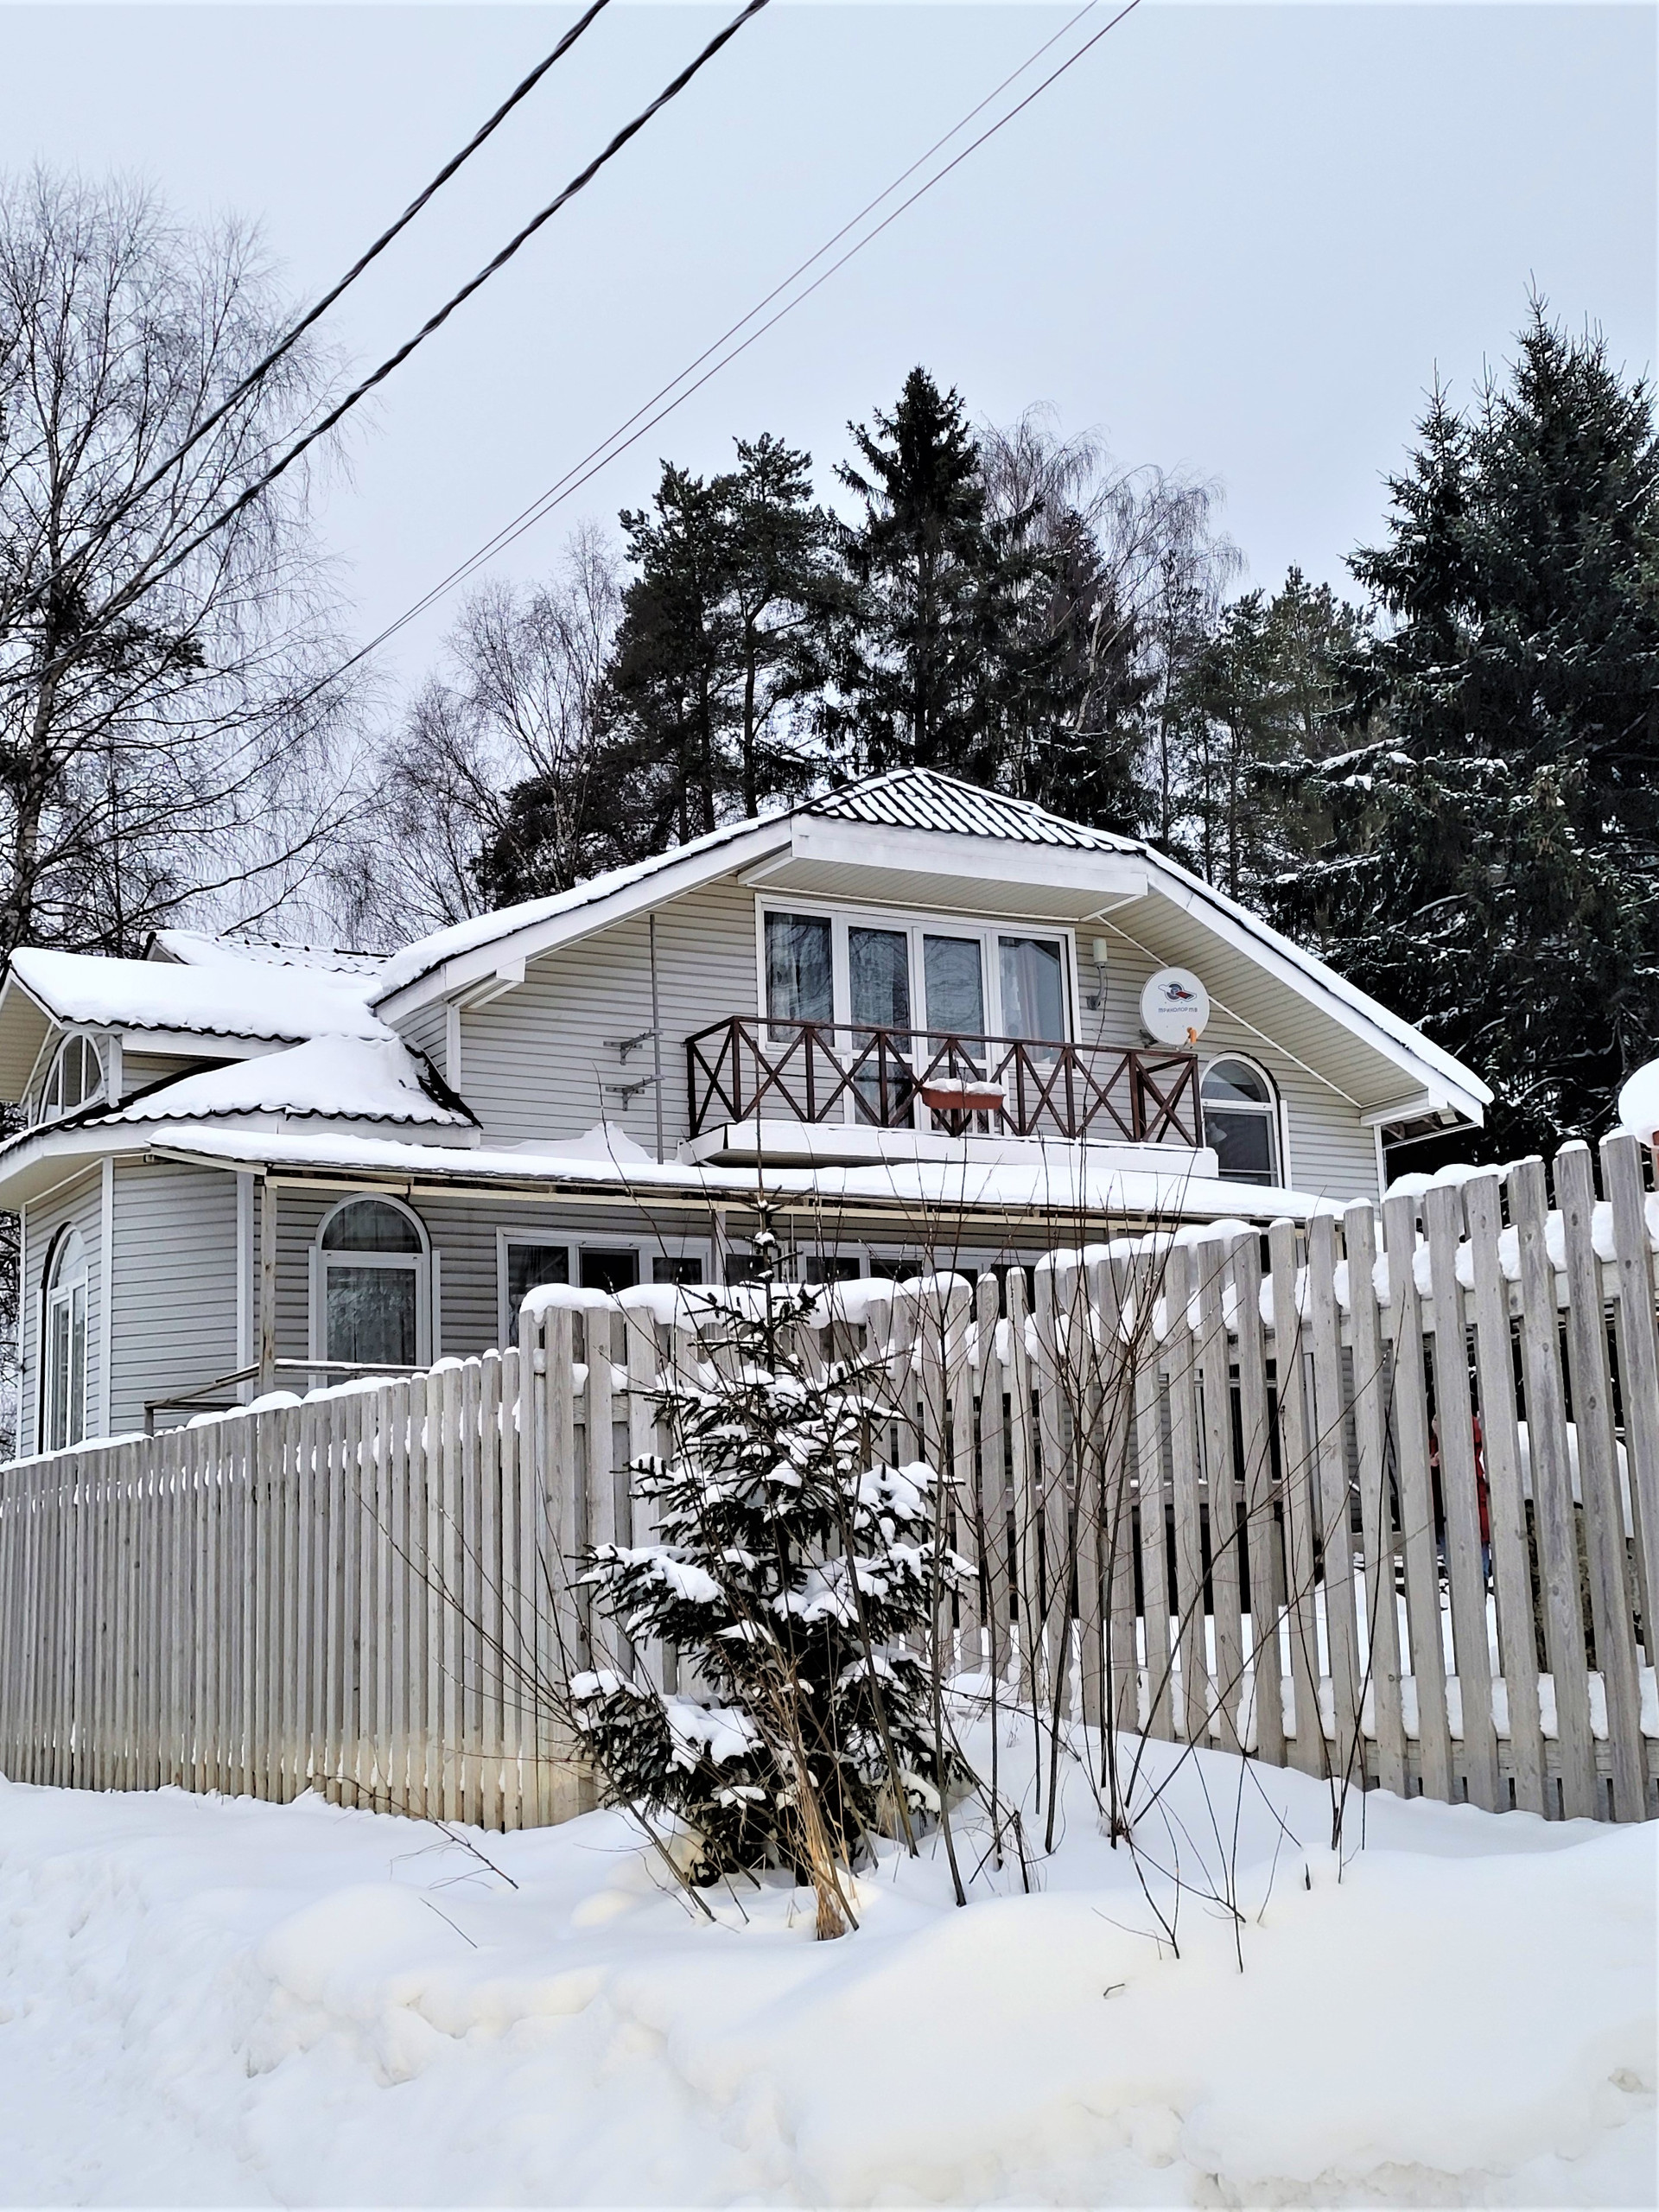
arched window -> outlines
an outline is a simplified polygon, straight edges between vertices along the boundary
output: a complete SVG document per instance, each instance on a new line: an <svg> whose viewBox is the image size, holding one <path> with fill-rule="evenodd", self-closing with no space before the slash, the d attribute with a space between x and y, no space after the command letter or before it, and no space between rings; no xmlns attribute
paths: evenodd
<svg viewBox="0 0 1659 2212"><path fill-rule="evenodd" d="M416 1215L397 1200L365 1197L345 1201L327 1214L321 1226L315 1254L313 1354L326 1360L368 1366L413 1367L425 1363L429 1355L429 1261L426 1233Z"/></svg>
<svg viewBox="0 0 1659 2212"><path fill-rule="evenodd" d="M67 1037L60 1047L41 1091L37 1119L42 1122L67 1114L98 1097L104 1089L104 1071L99 1048L93 1039L78 1033Z"/></svg>
<svg viewBox="0 0 1659 2212"><path fill-rule="evenodd" d="M1233 1057L1212 1062L1201 1082L1205 1141L1216 1151L1222 1179L1231 1181L1268 1186L1278 1185L1281 1180L1277 1099L1268 1076L1252 1062Z"/></svg>
<svg viewBox="0 0 1659 2212"><path fill-rule="evenodd" d="M72 1228L60 1236L50 1258L43 1306L42 1446L50 1452L65 1448L81 1441L86 1429L88 1261L80 1231Z"/></svg>

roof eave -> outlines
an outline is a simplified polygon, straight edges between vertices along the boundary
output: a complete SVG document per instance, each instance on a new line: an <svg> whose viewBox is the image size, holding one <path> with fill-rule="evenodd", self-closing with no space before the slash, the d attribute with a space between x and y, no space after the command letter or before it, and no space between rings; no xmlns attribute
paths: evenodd
<svg viewBox="0 0 1659 2212"><path fill-rule="evenodd" d="M1305 996L1313 999L1330 1018L1405 1071L1419 1085L1464 1115L1476 1127L1481 1126L1493 1095L1489 1086L1465 1065L1318 958L1166 856L1147 848L1154 875L1165 877L1171 888L1156 886L1158 891Z"/></svg>
<svg viewBox="0 0 1659 2212"><path fill-rule="evenodd" d="M559 913L512 929L484 944L435 965L421 976L370 1002L381 1020L392 1022L474 988L499 981L510 986L522 980L522 964L653 907L753 862L791 842L791 817L780 815L753 824L747 835L700 852L666 855L662 868Z"/></svg>

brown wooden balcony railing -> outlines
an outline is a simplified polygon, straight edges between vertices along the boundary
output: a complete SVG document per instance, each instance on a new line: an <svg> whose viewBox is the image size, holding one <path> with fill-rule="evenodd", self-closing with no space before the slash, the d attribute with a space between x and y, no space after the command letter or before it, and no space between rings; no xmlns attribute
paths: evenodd
<svg viewBox="0 0 1659 2212"><path fill-rule="evenodd" d="M1196 1055L1181 1051L1154 1051L733 1015L687 1039L692 1136L711 1127L768 1116L809 1123L849 1122L886 1128L920 1128L958 1135L969 1132L1198 1146L1202 1126ZM954 1085L980 1093L973 1105L935 1103ZM1001 1103L987 1108L981 1102L988 1090L1001 1091Z"/></svg>

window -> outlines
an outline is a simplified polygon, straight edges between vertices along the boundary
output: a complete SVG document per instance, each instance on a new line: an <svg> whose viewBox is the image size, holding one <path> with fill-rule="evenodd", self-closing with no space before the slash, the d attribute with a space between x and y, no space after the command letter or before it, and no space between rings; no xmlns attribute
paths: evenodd
<svg viewBox="0 0 1659 2212"><path fill-rule="evenodd" d="M781 1021L807 1020L828 1022L834 1018L831 925L827 918L785 914L768 914L766 923L766 993L768 1018Z"/></svg>
<svg viewBox="0 0 1659 2212"><path fill-rule="evenodd" d="M43 1313L42 1444L48 1452L66 1448L82 1440L86 1428L88 1262L80 1231L73 1228L60 1237L49 1264Z"/></svg>
<svg viewBox="0 0 1659 2212"><path fill-rule="evenodd" d="M580 1277L582 1287L600 1290L613 1296L637 1285L639 1279L639 1254L632 1247L605 1248L584 1248L580 1254Z"/></svg>
<svg viewBox="0 0 1659 2212"><path fill-rule="evenodd" d="M652 1261L652 1281L654 1284L683 1287L701 1285L703 1279L702 1262L696 1255L677 1255L656 1254Z"/></svg>
<svg viewBox="0 0 1659 2212"><path fill-rule="evenodd" d="M931 1032L974 1035L986 1033L982 949L979 938L928 934L923 939L923 958L927 1027Z"/></svg>
<svg viewBox="0 0 1659 2212"><path fill-rule="evenodd" d="M1270 1079L1254 1064L1237 1058L1214 1061L1202 1078L1204 1140L1216 1150L1221 1176L1229 1181L1272 1186L1280 1184L1277 1102Z"/></svg>
<svg viewBox="0 0 1659 2212"><path fill-rule="evenodd" d="M415 1214L401 1203L381 1198L364 1198L345 1201L324 1218L317 1243L317 1295L314 1308L314 1351L324 1360L366 1367L416 1367L428 1357L429 1254L425 1231Z"/></svg>
<svg viewBox="0 0 1659 2212"><path fill-rule="evenodd" d="M999 939L1002 1034L1020 1039L1062 1042L1066 1037L1064 970L1060 945L1052 939L1004 937Z"/></svg>
<svg viewBox="0 0 1659 2212"><path fill-rule="evenodd" d="M779 1024L803 1021L892 1032L906 1051L918 1031L935 1037L1007 1037L1030 1043L1063 1043L1071 1037L1071 969L1065 932L1003 934L992 925L857 913L776 912L762 907L760 920L761 992L767 1020ZM773 1042L792 1041L780 1030Z"/></svg>
<svg viewBox="0 0 1659 2212"><path fill-rule="evenodd" d="M909 1028L911 1012L908 935L904 931L852 925L848 931L850 1015L852 1021L904 1031Z"/></svg>
<svg viewBox="0 0 1659 2212"><path fill-rule="evenodd" d="M58 1050L41 1093L37 1119L43 1122L73 1110L98 1097L104 1089L104 1071L98 1046L91 1038L78 1034L67 1038Z"/></svg>
<svg viewBox="0 0 1659 2212"><path fill-rule="evenodd" d="M504 1240L505 1283L505 1341L515 1339L520 1308L529 1291L543 1284L569 1284L570 1278L570 1255L567 1245L509 1237Z"/></svg>

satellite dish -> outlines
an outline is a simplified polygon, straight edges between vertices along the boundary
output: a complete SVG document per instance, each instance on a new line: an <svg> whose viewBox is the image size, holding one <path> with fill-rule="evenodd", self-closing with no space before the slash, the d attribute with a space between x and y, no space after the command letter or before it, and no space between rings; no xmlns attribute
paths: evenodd
<svg viewBox="0 0 1659 2212"><path fill-rule="evenodd" d="M1211 1008L1207 991L1196 976L1185 969L1172 967L1158 970L1147 981L1141 995L1141 1019L1147 1033L1158 1043L1172 1046L1194 1046L1208 1023Z"/></svg>

